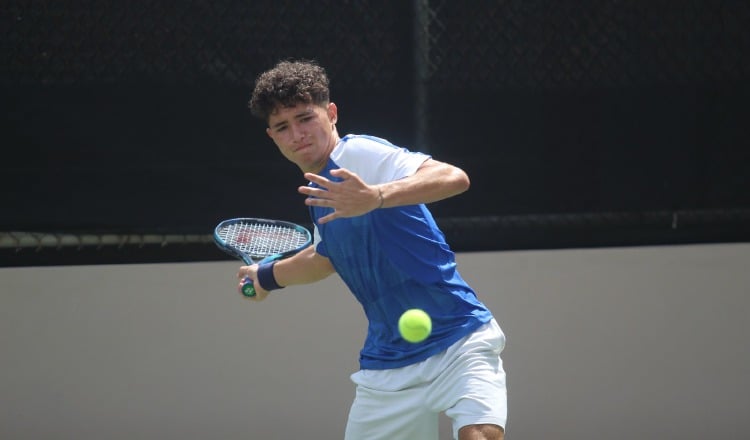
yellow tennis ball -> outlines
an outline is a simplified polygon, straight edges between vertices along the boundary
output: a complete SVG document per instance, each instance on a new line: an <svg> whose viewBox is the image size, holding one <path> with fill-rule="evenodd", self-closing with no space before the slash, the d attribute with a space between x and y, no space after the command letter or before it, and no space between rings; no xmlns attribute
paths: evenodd
<svg viewBox="0 0 750 440"><path fill-rule="evenodd" d="M400 318L398 324L400 333L404 340L413 343L417 343L425 340L430 334L432 330L432 322L430 317L427 313L420 309L410 309L403 313Z"/></svg>

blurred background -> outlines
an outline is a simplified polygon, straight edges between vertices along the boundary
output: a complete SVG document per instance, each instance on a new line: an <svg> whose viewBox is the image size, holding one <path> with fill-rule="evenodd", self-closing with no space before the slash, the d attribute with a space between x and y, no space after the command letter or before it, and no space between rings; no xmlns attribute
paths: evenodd
<svg viewBox="0 0 750 440"><path fill-rule="evenodd" d="M296 167L284 160L246 107L256 75L284 58L313 58L327 68L340 113L339 132L372 134L465 168L473 182L469 192L431 207L457 251L531 249L747 241L750 237L750 131L750 4L738 1L598 1L554 2L520 0L460 2L434 0L208 1L7 1L2 8L3 31L0 88L4 152L0 167L0 261L6 266L82 263L206 260L224 258L209 241L213 226L224 218L247 216L309 222L296 187L304 182Z"/></svg>

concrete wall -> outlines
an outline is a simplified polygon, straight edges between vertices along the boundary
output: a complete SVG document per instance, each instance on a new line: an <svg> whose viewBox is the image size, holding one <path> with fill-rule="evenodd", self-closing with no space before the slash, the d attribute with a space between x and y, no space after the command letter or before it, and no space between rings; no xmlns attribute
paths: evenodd
<svg viewBox="0 0 750 440"><path fill-rule="evenodd" d="M335 276L312 286L289 288L258 304L242 301L234 292L236 262L210 263L7 268L0 271L0 439L236 439L341 438L354 389L347 376L355 370L365 327L362 311ZM509 382L509 439L741 439L750 431L750 320L750 248L748 244L459 254L460 271L495 313L509 340L504 357ZM441 419L441 438L450 438L449 420Z"/></svg>

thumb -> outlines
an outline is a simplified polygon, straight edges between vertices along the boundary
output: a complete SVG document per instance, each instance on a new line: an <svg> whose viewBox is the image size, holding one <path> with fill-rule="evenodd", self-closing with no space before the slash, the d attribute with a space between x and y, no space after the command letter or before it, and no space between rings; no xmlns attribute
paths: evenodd
<svg viewBox="0 0 750 440"><path fill-rule="evenodd" d="M352 175L352 173L348 170L344 168L339 168L337 169L331 170L331 172L330 172L332 176L344 179L349 179Z"/></svg>

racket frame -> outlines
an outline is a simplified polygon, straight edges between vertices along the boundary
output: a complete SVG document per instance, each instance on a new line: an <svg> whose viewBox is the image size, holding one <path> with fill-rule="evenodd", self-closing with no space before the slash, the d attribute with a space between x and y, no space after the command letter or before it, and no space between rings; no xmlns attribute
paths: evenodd
<svg viewBox="0 0 750 440"><path fill-rule="evenodd" d="M286 258L298 253L312 244L312 235L308 229L300 225L287 221L259 218L247 218L241 217L224 220L220 222L214 229L214 241L218 248L235 258L239 259L247 265L259 264L259 265ZM306 242L296 248L287 251L265 255L251 255L241 250L227 242L219 232L232 225L243 223L257 223L272 226L276 226L294 230L301 233L306 236ZM255 296L256 293L251 279L246 277L241 288L243 295L250 297Z"/></svg>

